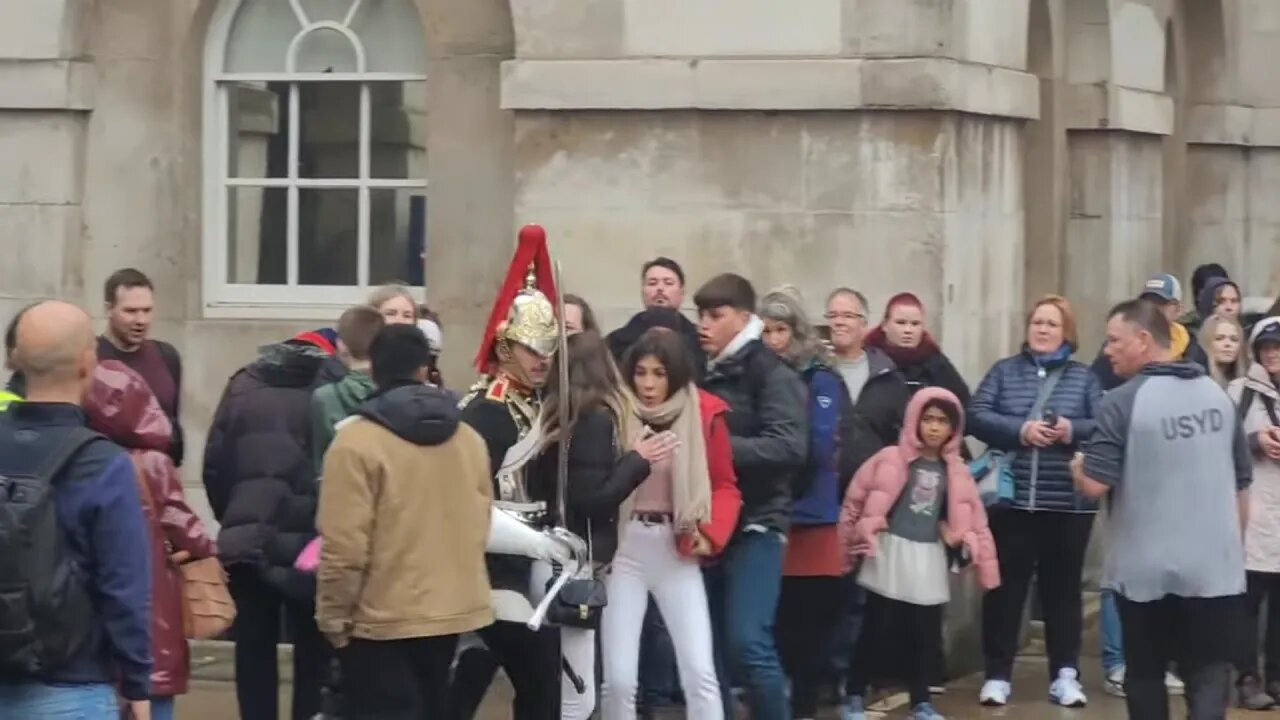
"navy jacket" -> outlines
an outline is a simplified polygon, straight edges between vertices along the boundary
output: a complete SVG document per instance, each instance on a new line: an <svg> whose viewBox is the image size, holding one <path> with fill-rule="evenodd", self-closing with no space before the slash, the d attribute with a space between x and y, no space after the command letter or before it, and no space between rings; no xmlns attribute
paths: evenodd
<svg viewBox="0 0 1280 720"><path fill-rule="evenodd" d="M88 639L71 662L39 679L56 684L120 683L121 694L132 701L148 698L152 660L150 649L150 601L151 595L150 546L133 464L125 451L103 438L82 448L67 464L55 487L56 513L69 551L86 575L86 585L96 611ZM87 423L82 411L73 405L23 402L12 405L0 418L0 473L31 473L73 428ZM0 678L2 683L24 678Z"/></svg>
<svg viewBox="0 0 1280 720"><path fill-rule="evenodd" d="M1072 442L1041 449L1022 446L1020 435L1022 426L1028 419L1043 380L1040 374L1041 367L1028 351L1019 354L997 362L986 374L971 400L967 414L967 428L970 434L992 448L1018 452L1012 465L1015 478L1014 507L1044 511L1095 512L1098 504L1075 493L1069 467L1074 452L1088 440L1095 427L1094 417L1102 395L1102 388L1096 376L1086 365L1069 359L1043 367L1046 374L1059 366L1065 369L1044 407L1069 420L1072 425Z"/></svg>

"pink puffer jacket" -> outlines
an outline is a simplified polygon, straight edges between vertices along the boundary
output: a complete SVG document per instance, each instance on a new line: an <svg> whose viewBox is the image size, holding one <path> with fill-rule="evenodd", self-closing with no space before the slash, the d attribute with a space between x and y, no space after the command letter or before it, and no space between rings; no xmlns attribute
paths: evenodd
<svg viewBox="0 0 1280 720"><path fill-rule="evenodd" d="M917 431L925 404L939 399L956 407L961 421L952 438L943 449L942 458L947 468L946 520L941 523L941 534L947 544L954 547L963 544L971 556L981 586L988 590L1000 586L1000 575L994 540L989 529L987 516L975 482L960 454L964 411L955 395L945 389L933 387L918 391L908 405L899 444L882 449L859 469L849 486L844 499L839 526L846 571L851 570L856 556L875 556L878 547L876 535L888 529L888 516L906 486L909 465L921 455Z"/></svg>

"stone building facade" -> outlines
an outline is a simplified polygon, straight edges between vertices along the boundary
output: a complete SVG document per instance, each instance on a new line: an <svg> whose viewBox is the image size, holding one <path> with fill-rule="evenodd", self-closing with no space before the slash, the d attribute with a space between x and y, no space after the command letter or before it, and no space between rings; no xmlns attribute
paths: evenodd
<svg viewBox="0 0 1280 720"><path fill-rule="evenodd" d="M0 321L33 298L63 296L101 311L100 283L116 267L136 265L158 281L158 336L175 341L187 360L183 413L196 449L225 380L261 344L332 320L371 285L392 278L421 280L424 245L426 295L446 321L446 378L460 385L519 224L544 224L570 289L588 298L607 327L635 310L639 262L658 253L682 259L694 285L722 269L743 272L762 289L788 281L804 290L815 313L827 288L856 285L877 305L898 289L919 292L947 351L971 380L1018 344L1025 298L1056 290L1076 302L1089 344L1099 337L1103 311L1155 270L1187 273L1198 261L1222 261L1252 294L1272 295L1280 244L1280 3L1274 0L477 0L7 0L0 4L0 248Z"/></svg>

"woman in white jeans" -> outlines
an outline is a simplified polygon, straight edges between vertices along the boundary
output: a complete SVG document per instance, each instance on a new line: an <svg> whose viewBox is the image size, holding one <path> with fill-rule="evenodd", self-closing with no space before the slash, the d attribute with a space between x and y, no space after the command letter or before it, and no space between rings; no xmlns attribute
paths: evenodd
<svg viewBox="0 0 1280 720"><path fill-rule="evenodd" d="M560 449L568 445L568 469L566 501L566 527L589 542L596 567L609 564L617 547L619 507L650 474L651 464L669 462L679 443L672 432L643 434L635 413L634 403L602 338L592 330L572 335L567 342L567 358L557 357L553 362L539 420L543 449L534 467L530 490L536 497L553 499L548 505L555 507L557 467ZM587 720L595 708L595 630L588 628L561 626L560 635L562 661L569 668L560 670L560 720ZM539 599L553 573L550 565L535 563L533 574L533 596ZM568 361L568 418L561 418L560 397L565 390L559 386L558 362Z"/></svg>
<svg viewBox="0 0 1280 720"><path fill-rule="evenodd" d="M673 456L652 462L650 471L637 490L622 504L620 541L608 581L609 603L603 615L603 720L630 720L635 717L640 639L650 593L654 598L671 635L689 718L723 720L723 708L714 664L711 625L699 559L718 553L726 545L737 523L741 500L733 469L728 430L722 415L728 410L722 401L692 385L693 364L681 335L660 327L645 332L625 357L623 371L638 400L637 412L646 432L672 433L679 444Z"/></svg>

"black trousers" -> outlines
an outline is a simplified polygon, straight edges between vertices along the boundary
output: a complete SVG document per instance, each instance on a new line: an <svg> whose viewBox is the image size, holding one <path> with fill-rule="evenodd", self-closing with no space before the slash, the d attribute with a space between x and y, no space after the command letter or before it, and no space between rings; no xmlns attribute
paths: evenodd
<svg viewBox="0 0 1280 720"><path fill-rule="evenodd" d="M558 720L560 707L559 695L561 666L558 628L545 628L535 633L521 623L499 621L478 631L492 657L504 670L515 692L513 703L513 720ZM460 664L455 672L447 717L451 720L471 720L493 677L491 669L481 662Z"/></svg>
<svg viewBox="0 0 1280 720"><path fill-rule="evenodd" d="M333 649L320 633L314 620L315 610L313 602L303 602L288 596L264 581L256 568L237 564L229 569L229 588L237 609L233 630L235 641L235 679L237 699L242 720L279 720L277 645L281 638L282 613L288 623L294 645L293 662L294 673L291 717L295 720L309 720L320 711L321 691L327 676Z"/></svg>
<svg viewBox="0 0 1280 720"><path fill-rule="evenodd" d="M447 712L450 669L458 640L457 634L444 636L382 641L353 639L348 646L337 652L342 671L343 720L428 720L445 717Z"/></svg>
<svg viewBox="0 0 1280 720"><path fill-rule="evenodd" d="M1045 619L1045 632L1050 678L1055 679L1062 668L1078 668L1082 631L1082 572L1094 516L1082 513L1032 512L1016 509L992 509L989 520L997 549L1002 585L984 595L982 639L987 679L1009 680L1018 648L1019 633L1032 577L1037 578Z"/></svg>
<svg viewBox="0 0 1280 720"><path fill-rule="evenodd" d="M783 578L775 624L775 635L782 665L791 683L790 703L793 718L813 717L817 714L819 690L825 675L827 657L823 651L844 607L844 580L840 577L814 576L810 577L791 576Z"/></svg>
<svg viewBox="0 0 1280 720"><path fill-rule="evenodd" d="M936 661L941 652L943 605L923 606L890 599L868 590L862 630L850 660L845 694L865 696L872 679L906 683L912 706L930 701L929 685L934 681Z"/></svg>
<svg viewBox="0 0 1280 720"><path fill-rule="evenodd" d="M1236 667L1242 678L1251 676L1260 680L1264 677L1260 672L1258 637L1263 623L1261 615L1263 601L1267 606L1267 616L1265 622L1265 638L1263 642L1265 681L1270 682L1280 682L1280 573L1251 572L1247 572L1247 613L1241 635L1242 652L1236 662Z"/></svg>
<svg viewBox="0 0 1280 720"><path fill-rule="evenodd" d="M1231 658L1238 652L1240 623L1236 620L1242 608L1243 598L1239 596L1215 598L1186 598L1167 596L1154 602L1136 603L1117 595L1125 648L1125 691L1129 717L1143 720L1164 720L1170 717L1168 695L1164 679L1168 666L1174 662L1186 687L1186 701L1189 720L1224 720L1231 696Z"/></svg>

